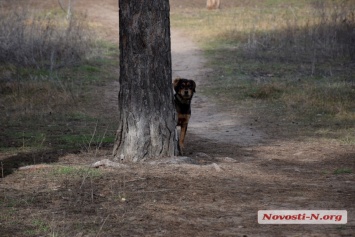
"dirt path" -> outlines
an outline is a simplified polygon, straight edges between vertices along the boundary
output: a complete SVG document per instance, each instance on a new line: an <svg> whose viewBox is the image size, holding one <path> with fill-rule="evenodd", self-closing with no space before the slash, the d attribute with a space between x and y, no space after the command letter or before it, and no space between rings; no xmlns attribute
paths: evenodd
<svg viewBox="0 0 355 237"><path fill-rule="evenodd" d="M320 141L298 137L290 137L286 139L276 139L282 127L272 130L274 140L264 131L253 128L247 118L235 108L227 106L220 108L209 98L204 96L199 92L206 84L211 69L206 68L206 61L201 50L181 32L173 29L172 40L173 77L184 77L197 80L197 92L193 100L193 110L186 143L186 154L200 163L199 165L183 164L130 164L128 168L118 169L104 168L96 170L88 169L86 165L108 157L104 155L87 153L62 155L58 154L53 165L46 166L40 170L18 170L0 180L0 203L1 207L0 224L0 232L2 236L113 236L303 236L352 236L355 232L355 188L354 173L346 173L334 174L334 170L344 168L355 170L353 147L331 142ZM348 210L348 225L259 225L257 221L257 210L330 210ZM78 8L87 11L91 21L103 28L102 37L117 43L118 35L118 27L117 0L106 0L99 2L92 0L77 0ZM105 105L111 111L117 107L117 83L106 87ZM37 154L29 154L28 159L35 160ZM264 127L270 126L264 121L260 121ZM93 95L101 99L100 95Z"/></svg>
<svg viewBox="0 0 355 237"><path fill-rule="evenodd" d="M192 79L196 81L197 85L197 92L194 97L192 106L193 112L188 131L187 143L192 143L189 149L190 155L204 151L193 149L194 143L204 142L208 141L234 145L235 146L245 146L258 144L263 139L263 134L250 128L243 123L241 116L232 111L223 111L223 109L217 107L213 101L199 93L199 89L205 85L206 79L210 69L206 67L206 60L198 46L185 35L177 29L172 29L171 37L172 49L172 58L173 78L180 77ZM110 1L106 4L98 4L92 1L89 6L78 5L79 9L87 11L91 21L95 21L100 27L105 26L101 32L101 37L118 44L118 10L116 2ZM117 108L117 98L118 84L116 81L113 86L111 85L107 87L106 96L106 106L110 106L110 110ZM218 153L218 146L215 151Z"/></svg>
<svg viewBox="0 0 355 237"><path fill-rule="evenodd" d="M199 93L199 88L205 86L208 73L212 70L206 67L206 61L201 50L197 47L198 46L182 33L175 29L172 29L172 46L173 78L180 77L187 78L195 80L197 84L196 93L193 99L192 109L192 116L189 125L188 133L196 137L195 142L198 142L198 139L208 140L221 143L228 143L237 146L242 146L255 145L259 143L263 137L262 133L249 128L243 124L241 116L233 111L227 111L217 107L217 105L209 98Z"/></svg>

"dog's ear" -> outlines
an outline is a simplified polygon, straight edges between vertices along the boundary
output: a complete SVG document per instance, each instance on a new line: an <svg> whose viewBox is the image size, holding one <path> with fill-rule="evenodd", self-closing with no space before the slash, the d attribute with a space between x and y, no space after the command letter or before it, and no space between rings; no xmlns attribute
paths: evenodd
<svg viewBox="0 0 355 237"><path fill-rule="evenodd" d="M196 90L196 83L192 80L189 81L192 83L193 87L192 86L193 92L196 92L195 88Z"/></svg>
<svg viewBox="0 0 355 237"><path fill-rule="evenodd" d="M177 92L178 88L178 83L179 85L180 78L176 78L173 82L173 86L175 91Z"/></svg>

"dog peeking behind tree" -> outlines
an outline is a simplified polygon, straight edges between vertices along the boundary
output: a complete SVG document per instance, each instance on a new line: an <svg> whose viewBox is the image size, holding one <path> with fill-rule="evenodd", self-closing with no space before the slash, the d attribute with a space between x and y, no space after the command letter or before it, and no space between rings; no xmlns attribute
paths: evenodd
<svg viewBox="0 0 355 237"><path fill-rule="evenodd" d="M196 89L196 84L193 80L180 78L178 78L173 81L173 85L175 92L174 99L175 103L175 107L178 115L178 119L177 126L181 127L178 145L179 155L183 155L184 146L184 142L187 130L187 129L191 114L191 101Z"/></svg>

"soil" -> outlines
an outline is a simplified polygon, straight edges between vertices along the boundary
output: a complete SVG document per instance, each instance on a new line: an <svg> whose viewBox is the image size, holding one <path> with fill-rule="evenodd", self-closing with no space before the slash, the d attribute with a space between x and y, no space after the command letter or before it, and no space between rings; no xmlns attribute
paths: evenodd
<svg viewBox="0 0 355 237"><path fill-rule="evenodd" d="M355 236L355 151L354 146L341 144L335 141L303 136L291 131L279 124L264 120L262 114L249 114L247 108L232 107L228 105L222 106L198 91L212 80L209 76L212 70L205 65L207 61L198 46L179 30L172 29L173 76L194 79L197 83L197 91L193 100L193 112L187 133L186 154L191 162L130 164L126 167L116 168L104 167L93 170L86 167L94 162L111 157L109 149L77 154L61 151L11 156L1 155L1 160L18 159L18 168L26 160L35 160L52 164L18 170L0 179L0 203L13 203L1 212L0 225L1 236L91 236ZM257 210L347 210L349 222L345 225L259 225L257 219ZM111 0L95 1L76 1L78 8L87 10L90 20L105 27L101 36L117 43L118 33L118 23L117 1ZM117 83L106 87L105 102L112 110L116 107ZM64 167L71 167L75 172L64 172Z"/></svg>

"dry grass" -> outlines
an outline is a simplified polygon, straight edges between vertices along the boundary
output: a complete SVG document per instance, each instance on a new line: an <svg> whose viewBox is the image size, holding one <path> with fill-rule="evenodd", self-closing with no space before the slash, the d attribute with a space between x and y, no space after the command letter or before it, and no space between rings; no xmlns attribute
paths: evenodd
<svg viewBox="0 0 355 237"><path fill-rule="evenodd" d="M31 67L39 69L46 69L53 70L61 67L77 65L89 55L92 42L89 36L90 34L85 22L85 16L76 15L68 19L57 14L50 12L46 14L32 13L25 9L19 10L10 10L0 8L0 18L2 19L0 25L0 34L2 35L0 43L0 64L13 65L17 67Z"/></svg>
<svg viewBox="0 0 355 237"><path fill-rule="evenodd" d="M335 129L353 127L355 115L355 76L355 5L353 1L267 1L263 3L254 3L225 7L221 10L212 12L201 8L193 11L182 9L172 14L172 21L174 26L183 28L201 44L210 60L209 62L214 71L210 84L204 92L215 96L219 100L241 106L243 102L252 100L262 108L267 108L264 114L276 119L280 116L287 121L296 121L306 124L316 124L321 121L322 126L329 126Z"/></svg>
<svg viewBox="0 0 355 237"><path fill-rule="evenodd" d="M0 44L0 93L2 94L1 103L4 108L4 113L7 116L18 116L41 115L50 113L55 111L55 107L61 107L65 106L67 109L75 105L81 91L80 87L73 84L71 80L65 79L68 78L68 72L63 73L65 67L67 71L83 64L91 55L91 49L93 45L93 40L84 15L77 14L67 19L62 12L54 10L50 11L32 11L23 8L15 3L11 5L0 6L0 33L1 37Z"/></svg>
<svg viewBox="0 0 355 237"><path fill-rule="evenodd" d="M315 73L316 67L323 62L338 60L354 60L355 45L354 47L355 34L354 30L355 24L355 5L348 3L333 3L328 5L323 1L313 5L300 8L292 7L281 12L277 11L268 13L261 13L251 17L257 19L253 26L248 26L249 32L247 37L247 43L243 45L244 49L244 54L254 58L269 56L274 58L276 57L288 61L295 61L312 64L312 73ZM235 40L236 35L242 35L238 32L232 32L231 39Z"/></svg>
<svg viewBox="0 0 355 237"><path fill-rule="evenodd" d="M38 7L27 9L22 8L21 2L12 2L8 1L0 5L0 95L0 106L1 110L0 121L2 125L2 136L0 140L0 150L36 148L49 149L56 147L86 150L92 133L97 127L103 130L95 134L91 146L112 141L113 133L110 128L105 139L101 140L101 133L108 129L105 119L114 120L114 115L102 116L102 110L106 109L101 105L106 98L96 96L104 90L103 88L94 88L96 84L104 85L116 77L116 73L112 68L116 69L118 63L116 59L118 49L109 44L96 41L94 32L86 15L76 12L67 18L65 13L52 3L49 8ZM103 70L109 71L102 75Z"/></svg>
<svg viewBox="0 0 355 237"><path fill-rule="evenodd" d="M237 48L243 51L243 55L254 59L263 58L269 56L284 60L296 60L304 62L311 62L335 59L340 57L346 59L353 59L355 34L354 30L355 24L355 5L348 1L337 1L329 3L325 1L308 1L309 4L298 5L292 4L286 5L288 6L275 4L270 7L262 6L241 6L233 8L224 8L223 10L213 12L202 9L192 12L181 11L173 15L173 26L184 26L196 40L205 42L218 41L218 44L226 47Z"/></svg>
<svg viewBox="0 0 355 237"><path fill-rule="evenodd" d="M353 224L344 225L341 229L332 227L314 226L295 228L290 225L278 226L266 229L256 222L257 210L264 208L293 209L318 207L347 208L349 214L353 209L351 199L354 188L350 185L354 175L350 155L341 162L333 157L334 153L333 146L317 152L314 148L315 144L307 142L284 146L282 150L272 145L261 146L252 161L217 163L224 172L218 172L210 165L161 165L137 164L116 170L106 168L93 170L82 165L97 159L90 154L61 156L56 163L36 170L22 170L6 177L2 183L3 192L0 192L0 206L3 210L0 219L3 229L3 236L147 236L233 236L237 232L247 236L278 236L282 233L289 235L306 235L310 233L329 234L335 236L346 236L353 232ZM72 163L81 161L81 165Z"/></svg>
<svg viewBox="0 0 355 237"><path fill-rule="evenodd" d="M76 105L78 99L81 92L81 89L67 83L63 83L59 80L54 81L43 78L33 78L29 80L15 80L14 82L0 83L0 89L2 96L1 102L4 104L4 115L13 118L21 116L39 116L51 113L57 111L56 108L63 106L68 110Z"/></svg>
<svg viewBox="0 0 355 237"><path fill-rule="evenodd" d="M353 102L355 99L354 89L350 88L347 83L321 83L321 85L315 84L307 84L307 87L304 87L303 90L299 90L296 88L294 93L284 93L282 98L290 108L299 109L300 114L305 111L309 114L311 113L320 116L324 115L341 116L345 116L347 113L352 111L354 104ZM355 117L349 113L349 118L352 119ZM306 111L308 109L312 109L312 111Z"/></svg>

